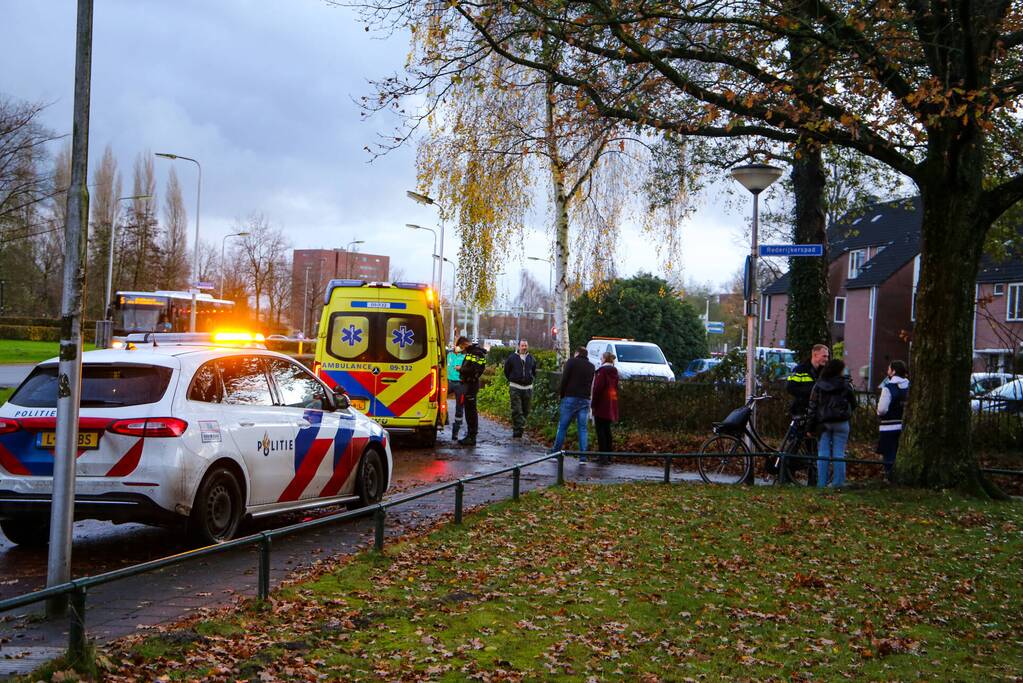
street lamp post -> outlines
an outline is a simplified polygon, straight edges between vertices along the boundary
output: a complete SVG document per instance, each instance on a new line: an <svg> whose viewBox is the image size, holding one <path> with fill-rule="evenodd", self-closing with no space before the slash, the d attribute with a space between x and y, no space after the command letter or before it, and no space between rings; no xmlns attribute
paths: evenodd
<svg viewBox="0 0 1023 683"><path fill-rule="evenodd" d="M456 266L454 262L444 257L443 261L451 265L452 269L451 294L451 311L450 334L452 345L454 342L456 308L457 310L456 301L457 292L456 287Z"/></svg>
<svg viewBox="0 0 1023 683"><path fill-rule="evenodd" d="M439 293L440 289L440 285L437 276L437 267L436 267L438 256L438 241L437 243L438 236L437 231L432 228L422 226L415 224L407 223L406 227L417 230L426 230L431 232L434 236L433 259L432 263L433 267L431 277L431 284ZM441 271L443 262L441 261Z"/></svg>
<svg viewBox="0 0 1023 683"><path fill-rule="evenodd" d="M435 266L436 280L436 288L438 292L442 289L444 249L444 225L442 221L440 225L439 247L438 251L436 242L434 252L438 259ZM406 191L406 196L414 201L421 204L428 205L440 206L435 200L428 196L414 191Z"/></svg>
<svg viewBox="0 0 1023 683"><path fill-rule="evenodd" d="M219 298L223 300L225 287L226 269L226 261L225 256L226 240L233 237L244 237L250 235L251 233L247 231L238 232L226 235L222 240L222 250L220 263L221 271L221 278Z"/></svg>
<svg viewBox="0 0 1023 683"><path fill-rule="evenodd" d="M352 253L351 248L356 245L360 244L364 244L365 240L354 240L346 245L347 273L347 277L350 278L352 277Z"/></svg>
<svg viewBox="0 0 1023 683"><path fill-rule="evenodd" d="M782 169L770 165L756 163L733 168L729 174L754 195L750 257L746 288L746 381L746 397L753 397L755 389L755 353L756 339L754 335L755 312L757 297L757 276L759 194L779 178L783 173Z"/></svg>
<svg viewBox="0 0 1023 683"><path fill-rule="evenodd" d="M116 226L116 213L114 219L111 223L110 230L110 246L109 251L106 296L104 311L104 316L109 317L110 308L112 301L112 276L114 256L114 238ZM151 195L134 195L136 196L120 197L115 202L138 199L152 199Z"/></svg>
<svg viewBox="0 0 1023 683"><path fill-rule="evenodd" d="M169 153L155 153L156 156L172 160L180 159L195 163L198 169L195 238L193 248L192 280L190 284L191 298L190 332L196 332L197 304L199 269L199 239L201 184L202 172L200 163L195 159Z"/></svg>

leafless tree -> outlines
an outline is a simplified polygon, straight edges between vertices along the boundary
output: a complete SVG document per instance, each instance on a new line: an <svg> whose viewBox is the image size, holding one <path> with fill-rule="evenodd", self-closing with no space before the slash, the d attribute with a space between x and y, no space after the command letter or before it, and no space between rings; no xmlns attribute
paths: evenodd
<svg viewBox="0 0 1023 683"><path fill-rule="evenodd" d="M187 226L187 215L182 196L181 187L173 166L168 175L164 205L164 227L162 241L162 263L161 286L170 289L183 289L187 287L189 270L186 230Z"/></svg>
<svg viewBox="0 0 1023 683"><path fill-rule="evenodd" d="M254 299L255 319L259 320L264 297L269 297L271 284L275 270L279 267L291 245L280 228L272 226L263 214L252 214L244 226L239 225L234 228L236 232L244 231L250 233L240 241L238 248L243 256L245 280Z"/></svg>

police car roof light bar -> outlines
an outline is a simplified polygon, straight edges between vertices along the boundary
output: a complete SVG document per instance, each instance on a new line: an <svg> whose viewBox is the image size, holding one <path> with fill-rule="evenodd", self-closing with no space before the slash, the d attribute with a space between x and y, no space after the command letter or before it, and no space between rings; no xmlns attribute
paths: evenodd
<svg viewBox="0 0 1023 683"><path fill-rule="evenodd" d="M429 285L425 283L405 282L394 282L393 286L398 288L407 289L425 290L429 288Z"/></svg>

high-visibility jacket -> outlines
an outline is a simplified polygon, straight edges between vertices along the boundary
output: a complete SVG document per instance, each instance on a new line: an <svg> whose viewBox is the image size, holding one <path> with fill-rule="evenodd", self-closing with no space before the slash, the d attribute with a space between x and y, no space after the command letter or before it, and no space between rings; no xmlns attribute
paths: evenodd
<svg viewBox="0 0 1023 683"><path fill-rule="evenodd" d="M809 361L797 365L789 375L786 387L787 392L794 397L790 409L790 415L795 416L805 416L810 403L810 395L817 378L819 372Z"/></svg>

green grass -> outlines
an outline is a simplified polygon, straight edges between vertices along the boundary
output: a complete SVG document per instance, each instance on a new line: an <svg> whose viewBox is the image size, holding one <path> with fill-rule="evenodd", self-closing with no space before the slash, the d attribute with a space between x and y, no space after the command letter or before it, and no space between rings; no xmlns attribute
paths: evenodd
<svg viewBox="0 0 1023 683"><path fill-rule="evenodd" d="M796 679L834 680L844 677L875 680L1011 678L1023 669L1023 580L1023 510L1018 503L978 502L947 494L890 489L821 494L813 490L641 484L620 486L574 486L537 493L467 516L464 527L448 527L388 548L384 556L365 554L327 567L317 576L277 593L268 605L255 604L157 637L129 639L103 652L119 674L155 679L301 677L309 672L339 680L504 678L514 680Z"/></svg>
<svg viewBox="0 0 1023 683"><path fill-rule="evenodd" d="M14 387L10 388L0 388L0 405L3 405L14 391Z"/></svg>
<svg viewBox="0 0 1023 683"><path fill-rule="evenodd" d="M59 351L59 342L16 340L0 339L0 364L17 364L36 363L57 356ZM93 344L88 343L84 345L84 350L91 350L95 348Z"/></svg>

